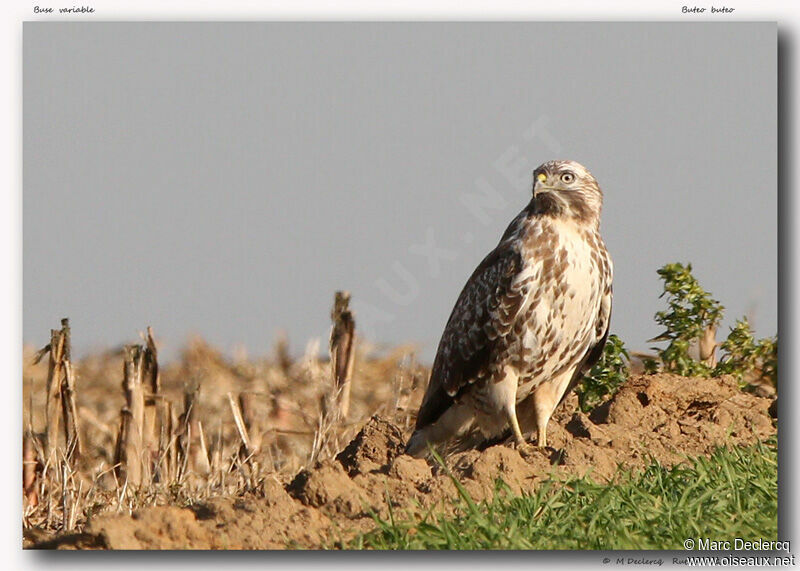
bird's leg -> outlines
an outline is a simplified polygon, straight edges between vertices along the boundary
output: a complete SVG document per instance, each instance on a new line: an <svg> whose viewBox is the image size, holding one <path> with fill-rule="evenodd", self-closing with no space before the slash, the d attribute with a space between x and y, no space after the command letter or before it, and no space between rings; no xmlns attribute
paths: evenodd
<svg viewBox="0 0 800 571"><path fill-rule="evenodd" d="M537 447L541 448L545 448L547 445L546 438L546 434L547 422L537 427Z"/></svg>
<svg viewBox="0 0 800 571"><path fill-rule="evenodd" d="M510 366L506 366L503 370L504 375L501 381L494 385L496 402L500 404L505 413L507 421L511 427L516 444L518 450L523 457L528 457L532 451L532 446L526 442L521 431L516 411L516 398L519 380L519 374L517 370Z"/></svg>
<svg viewBox="0 0 800 571"><path fill-rule="evenodd" d="M533 451L533 447L525 439L521 431L516 414L515 406L512 406L508 412L508 419L512 429L516 444L517 449L523 457L528 457Z"/></svg>
<svg viewBox="0 0 800 571"><path fill-rule="evenodd" d="M553 387L553 383L543 383L536 388L533 395L537 432L537 447L544 448L547 446L546 433L547 429L547 425L555 407L554 403L558 403L558 398Z"/></svg>

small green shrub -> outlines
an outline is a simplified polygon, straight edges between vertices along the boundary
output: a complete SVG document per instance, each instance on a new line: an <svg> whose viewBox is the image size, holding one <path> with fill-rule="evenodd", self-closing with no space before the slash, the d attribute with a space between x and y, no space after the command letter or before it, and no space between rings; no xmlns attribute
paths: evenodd
<svg viewBox="0 0 800 571"><path fill-rule="evenodd" d="M665 370L684 376L708 376L713 370L713 366L707 362L696 360L689 355L689 347L693 341L703 339L711 333L713 353L713 335L723 316L724 307L700 286L699 282L692 274L692 264L671 263L659 268L658 273L665 285L661 297L667 296L668 310L656 312L655 321L667 330L654 340L670 342L666 349L657 350L661 361ZM647 367L653 366L648 363Z"/></svg>
<svg viewBox="0 0 800 571"><path fill-rule="evenodd" d="M645 372L652 373L661 369L685 376L719 376L725 374L733 374L743 386L758 376L767 378L777 387L777 337L765 338L757 341L747 320L742 318L732 327L726 340L718 344L715 339L717 328L724 314L724 307L702 288L691 272L691 264L671 263L657 270L664 283L664 290L660 297L667 296L668 310L656 312L655 320L667 330L653 341L669 341L665 349L655 349L660 360L645 360ZM700 360L693 358L689 353L689 348L694 344L698 344ZM719 363L715 362L715 352L718 346L723 354Z"/></svg>
<svg viewBox="0 0 800 571"><path fill-rule="evenodd" d="M749 321L745 318L736 321L727 338L721 345L724 355L714 372L715 375L726 374L733 374L743 386L750 379L757 377L766 378L775 386L777 386L777 337L764 338L756 342Z"/></svg>
<svg viewBox="0 0 800 571"><path fill-rule="evenodd" d="M628 365L629 355L621 339L616 335L612 334L608 338L601 357L584 378L576 390L581 410L586 414L615 393L628 377L629 371Z"/></svg>

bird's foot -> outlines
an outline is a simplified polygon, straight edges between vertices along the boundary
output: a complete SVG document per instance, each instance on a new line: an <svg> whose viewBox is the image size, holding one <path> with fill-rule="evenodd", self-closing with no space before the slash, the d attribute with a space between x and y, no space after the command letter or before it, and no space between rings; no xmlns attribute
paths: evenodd
<svg viewBox="0 0 800 571"><path fill-rule="evenodd" d="M516 442L516 448L522 457L522 458L527 459L533 456L537 451L536 447L525 441Z"/></svg>

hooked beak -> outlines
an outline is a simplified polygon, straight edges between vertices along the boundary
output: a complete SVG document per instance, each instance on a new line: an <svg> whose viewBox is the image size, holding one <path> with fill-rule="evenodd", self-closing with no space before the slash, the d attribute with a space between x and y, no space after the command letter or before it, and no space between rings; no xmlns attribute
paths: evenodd
<svg viewBox="0 0 800 571"><path fill-rule="evenodd" d="M534 198L550 189L550 187L544 186L547 180L547 177L545 173L539 173L534 177L533 188L533 194Z"/></svg>

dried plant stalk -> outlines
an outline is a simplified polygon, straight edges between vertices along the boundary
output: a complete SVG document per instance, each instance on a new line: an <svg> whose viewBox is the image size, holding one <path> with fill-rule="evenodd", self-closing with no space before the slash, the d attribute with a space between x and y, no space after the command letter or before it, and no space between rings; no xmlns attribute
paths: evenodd
<svg viewBox="0 0 800 571"><path fill-rule="evenodd" d="M155 397L148 395L144 400L143 424L142 435L143 448L145 457L152 468L150 471L152 475L157 461L156 453L159 439L158 414L157 407L158 403Z"/></svg>
<svg viewBox="0 0 800 571"><path fill-rule="evenodd" d="M349 411L350 399L350 384L354 363L354 349L355 323L353 315L349 309L350 293L345 291L337 291L331 316L333 323L330 340L330 355L333 383L337 404L339 418L346 419Z"/></svg>
<svg viewBox="0 0 800 571"><path fill-rule="evenodd" d="M61 481L62 489L61 487L62 517L62 531L67 532L69 529L69 524L70 518L69 516L71 504L70 499L70 495L68 489L68 485L69 471L68 462L65 460L61 462Z"/></svg>
<svg viewBox="0 0 800 571"><path fill-rule="evenodd" d="M230 391L227 395L237 431L242 442L239 450L239 454L251 468L251 475L257 471L257 463L254 459L254 455L258 453L260 445L260 434L257 442L250 436L255 425L254 420L254 410L252 399L254 395L250 393L240 393L238 403L234 398Z"/></svg>
<svg viewBox="0 0 800 571"><path fill-rule="evenodd" d="M169 401L160 395L148 395L145 399L143 427L143 448L147 466L147 471L154 481L164 481L168 476L169 470L168 463L174 459L169 457L168 441L172 436L171 412L166 407L170 406Z"/></svg>
<svg viewBox="0 0 800 571"><path fill-rule="evenodd" d="M119 479L131 486L138 487L143 483L144 475L143 455L144 451L143 444L144 398L142 386L142 347L138 345L129 345L124 347L123 380L123 391L125 395L126 405L121 412L120 436L118 441L116 462L119 466Z"/></svg>
<svg viewBox="0 0 800 571"><path fill-rule="evenodd" d="M232 393L228 392L227 395L232 413L233 415L235 424L244 448L245 456L248 457L252 455L253 451L247 429L244 422L240 408L236 401L233 397Z"/></svg>
<svg viewBox="0 0 800 571"><path fill-rule="evenodd" d="M192 459L195 472L201 475L206 476L210 475L211 469L208 448L202 422L198 420L194 420L191 425L192 433L196 435L196 439L197 445L194 449L194 454Z"/></svg>
<svg viewBox="0 0 800 571"><path fill-rule="evenodd" d="M141 481L141 472L140 463L136 460L139 456L136 453L136 449L132 446L133 438L130 434L133 432L131 411L125 406L120 413L120 423L117 441L115 449L115 473L119 483L124 485L128 483L132 485Z"/></svg>
<svg viewBox="0 0 800 571"><path fill-rule="evenodd" d="M172 470L170 478L172 482L177 478L178 472L178 463L179 459L178 450L178 443L176 435L177 426L179 426L177 413L173 404L169 401L167 409L167 413L169 416L169 425L168 440L167 444L172 461Z"/></svg>
<svg viewBox="0 0 800 571"><path fill-rule="evenodd" d="M180 426L178 432L180 437L178 442L179 462L179 478L183 478L190 469L196 474L207 475L210 471L210 462L201 424L197 418L196 409L197 398L200 390L200 385L196 384L191 388L187 388L184 394L184 412L181 416L179 422Z"/></svg>
<svg viewBox="0 0 800 571"><path fill-rule="evenodd" d="M80 458L82 451L82 447L75 396L75 376L72 364L69 360L65 358L63 364L63 372L60 396L66 443L66 457L68 462L72 463L74 459ZM68 336L64 346L68 348ZM67 355L68 351L65 350L64 354Z"/></svg>
<svg viewBox="0 0 800 571"><path fill-rule="evenodd" d="M63 349L62 356L64 360L71 361L71 331L68 318L62 318L61 321L62 328L61 329L61 334L63 338Z"/></svg>
<svg viewBox="0 0 800 571"><path fill-rule="evenodd" d="M247 430L252 448L258 453L262 446L263 436L263 424L259 420L257 413L258 408L257 401L257 396L265 397L264 393L242 392L239 396L239 404L244 422L244 424Z"/></svg>
<svg viewBox="0 0 800 571"><path fill-rule="evenodd" d="M165 477L169 478L169 466L161 466L164 462L168 463L175 460L165 455L169 448L163 443L165 423L169 424L167 438L172 438L172 427L171 418L165 417L163 407L163 398L160 394L161 389L157 347L154 340L152 328L148 326L144 337L145 345L142 354L142 383L149 393L145 399L142 435L143 446L147 460L148 469L154 480L162 481Z"/></svg>
<svg viewBox="0 0 800 571"><path fill-rule="evenodd" d="M191 420L190 416L193 408L194 393L197 389L193 391L186 391L184 394L184 411L180 416L178 422L177 440L178 464L178 472L177 476L179 481L182 481L190 467L189 462L191 451Z"/></svg>
<svg viewBox="0 0 800 571"><path fill-rule="evenodd" d="M26 431L23 440L23 492L28 506L35 507L39 504L38 491L37 472L38 464L34 442L34 436L30 431Z"/></svg>
<svg viewBox="0 0 800 571"><path fill-rule="evenodd" d="M174 422L172 404L169 400L163 399L156 402L156 414L158 429L158 439L157 458L155 466L154 477L157 481L173 482L177 475L177 462L175 446L174 429Z"/></svg>
<svg viewBox="0 0 800 571"><path fill-rule="evenodd" d="M133 423L141 442L144 411L144 396L142 380L142 361L143 355L141 345L130 345L125 348L124 381L124 387L126 398L126 402L131 411Z"/></svg>
<svg viewBox="0 0 800 571"><path fill-rule="evenodd" d="M157 349L153 338L152 327L147 326L146 345L144 351L143 376L151 393L154 395L160 394L160 373L159 371Z"/></svg>
<svg viewBox="0 0 800 571"><path fill-rule="evenodd" d="M45 414L46 418L45 436L46 440L46 456L45 461L50 465L55 465L56 459L55 453L58 443L60 412L61 385L60 381L64 344L65 339L60 330L51 330L51 343L41 351L49 350L49 359L47 380L46 385L47 397Z"/></svg>

